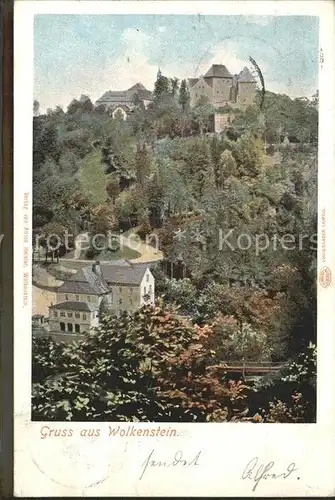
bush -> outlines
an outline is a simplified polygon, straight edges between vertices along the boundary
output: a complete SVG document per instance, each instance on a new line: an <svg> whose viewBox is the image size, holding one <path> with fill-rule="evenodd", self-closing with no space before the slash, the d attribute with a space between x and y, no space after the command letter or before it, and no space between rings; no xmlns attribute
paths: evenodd
<svg viewBox="0 0 335 500"><path fill-rule="evenodd" d="M86 250L85 254L85 258L89 259L93 259L101 252L95 248L91 246Z"/></svg>

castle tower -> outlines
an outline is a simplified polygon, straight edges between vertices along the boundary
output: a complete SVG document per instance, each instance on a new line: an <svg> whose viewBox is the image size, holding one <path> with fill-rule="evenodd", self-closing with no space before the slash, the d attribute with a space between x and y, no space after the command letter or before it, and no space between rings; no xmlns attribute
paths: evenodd
<svg viewBox="0 0 335 500"><path fill-rule="evenodd" d="M256 95L257 85L255 80L249 69L246 66L239 74L237 78L237 103L241 105L242 107L246 107L252 105L254 101Z"/></svg>
<svg viewBox="0 0 335 500"><path fill-rule="evenodd" d="M224 105L231 100L231 91L233 84L233 77L225 65L217 64L213 64L207 72L204 77L205 81L212 87L212 104L216 106L220 107Z"/></svg>
<svg viewBox="0 0 335 500"><path fill-rule="evenodd" d="M158 69L157 76L157 80L158 80L162 77L162 73L159 67Z"/></svg>

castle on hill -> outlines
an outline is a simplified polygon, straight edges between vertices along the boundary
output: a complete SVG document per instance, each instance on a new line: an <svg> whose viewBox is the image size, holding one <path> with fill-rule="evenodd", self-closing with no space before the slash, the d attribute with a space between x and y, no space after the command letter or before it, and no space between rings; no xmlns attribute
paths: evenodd
<svg viewBox="0 0 335 500"><path fill-rule="evenodd" d="M221 108L228 104L233 107L244 108L252 104L256 95L257 85L255 80L249 69L245 66L239 74L232 75L225 65L217 64L213 64L206 73L198 78L189 78L188 82L190 97L190 103L191 107L195 106L201 97L206 96L210 103L217 108Z"/></svg>
<svg viewBox="0 0 335 500"><path fill-rule="evenodd" d="M253 103L256 95L257 85L255 80L249 69L245 67L237 74L231 74L227 67L221 64L213 64L205 74L197 78L189 78L187 79L191 108L196 106L199 101L204 97L214 106L217 111L214 116L214 129L217 133L221 131L230 123L232 116L233 109L244 109ZM96 101L96 105L102 105L113 117L120 116L125 120L135 107L135 101L140 102L146 107L154 100L154 96L152 92L145 88L140 82L124 91L106 91L101 98ZM157 76L158 80L163 75L159 69ZM229 108L229 113L219 113L226 108Z"/></svg>

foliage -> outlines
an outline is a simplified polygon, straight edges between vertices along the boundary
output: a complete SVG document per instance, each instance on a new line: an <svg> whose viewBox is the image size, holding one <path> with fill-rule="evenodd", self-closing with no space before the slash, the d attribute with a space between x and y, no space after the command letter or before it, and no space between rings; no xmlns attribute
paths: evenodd
<svg viewBox="0 0 335 500"><path fill-rule="evenodd" d="M179 103L184 111L188 108L190 99L189 92L187 87L187 83L185 79L184 78L181 82L180 86L179 95Z"/></svg>
<svg viewBox="0 0 335 500"><path fill-rule="evenodd" d="M81 344L59 345L58 356L54 356L55 345L50 341L42 343L34 342L33 361L34 384L33 389L33 418L44 420L75 420L182 421L231 420L244 410L245 392L247 388L244 384L225 381L224 368L210 365L212 354L207 346L210 330L193 326L173 313L157 307L155 309L145 308L131 316L103 316L100 327L89 335Z"/></svg>
<svg viewBox="0 0 335 500"><path fill-rule="evenodd" d="M250 106L245 112L239 112L235 113L234 125L239 126L262 135L266 142L271 143L281 143L286 135L294 142L317 142L318 130L317 95L311 101L305 98L297 98L293 99L283 94L279 95L271 92L266 92L261 114L259 110L259 102L256 102L254 106Z"/></svg>
<svg viewBox="0 0 335 500"><path fill-rule="evenodd" d="M296 357L308 343L316 339L316 296L317 164L315 147L318 121L318 94L310 101L266 92L262 113L255 104L244 111L228 110L235 118L226 134L210 134L214 109L205 98L190 110L187 82L161 76L155 84L155 100L146 108L135 98L135 110L127 120L115 120L101 107L94 108L88 96L73 100L65 112L59 106L42 115L35 104L33 152L33 227L35 233L63 232L65 228L75 235L91 226L91 233L141 226L137 230L142 237L155 230L159 237L160 247L166 258L163 268L172 279L160 276L156 288L166 304L178 307L178 317L189 315L192 342L183 344L174 361L169 358L170 373L163 365L165 389L151 371L135 379L147 418L172 418L173 407L191 408L190 419L228 418L228 403L208 406L204 394L209 394L207 372L186 376L188 363L198 369L196 358L207 366L225 357L240 359L281 361ZM263 420L280 419L279 408L285 420L299 418L298 402L308 401L304 419L313 419L313 394L308 384L303 387L295 374L296 381L277 381L276 397L280 404L269 397L266 387L257 392L252 404L251 413L264 409ZM228 391L222 370L213 374L213 399L224 397L219 386ZM99 388L92 398L97 406L94 415L103 414ZM192 384L197 384L200 408L196 413ZM130 328L135 328L135 319L124 319L125 336ZM291 141L301 141L299 147L279 145L286 137ZM121 327L115 318L102 336ZM126 418L130 418L130 406L136 399L135 395L125 406ZM169 393L174 383L185 395ZM294 403L291 397L295 390L303 396ZM143 361L140 347L136 346L139 364ZM196 327L207 334L197 339ZM182 373L182 386L176 381L181 369ZM210 346L215 345L215 354L209 356ZM79 349L79 360L87 356ZM147 317L146 325L156 331ZM81 387L82 397L89 384ZM158 398L164 409L155 406ZM181 363L179 355L189 356ZM180 331L178 322L172 327Z"/></svg>
<svg viewBox="0 0 335 500"><path fill-rule="evenodd" d="M311 342L301 353L295 356L281 372L278 376L262 381L257 390L253 408L261 409L264 422L284 422L288 423L295 422L314 422L316 417L315 411L316 405L316 380L317 358L316 346Z"/></svg>
<svg viewBox="0 0 335 500"><path fill-rule="evenodd" d="M195 121L198 125L201 134L210 131L211 127L211 118L214 114L215 110L212 104L211 104L206 96L201 96L196 105L192 111L193 116Z"/></svg>
<svg viewBox="0 0 335 500"><path fill-rule="evenodd" d="M271 348L266 334L260 330L255 330L249 323L240 323L233 317L220 314L215 319L213 324L212 347L216 352L218 359L222 361L262 362L271 360Z"/></svg>
<svg viewBox="0 0 335 500"><path fill-rule="evenodd" d="M159 103L169 92L171 87L169 78L166 77L162 75L159 75L155 83L154 90L155 101Z"/></svg>

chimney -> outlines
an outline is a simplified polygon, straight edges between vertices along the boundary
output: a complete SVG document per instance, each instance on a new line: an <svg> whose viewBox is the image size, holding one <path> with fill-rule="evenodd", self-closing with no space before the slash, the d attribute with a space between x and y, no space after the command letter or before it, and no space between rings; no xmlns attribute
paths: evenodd
<svg viewBox="0 0 335 500"><path fill-rule="evenodd" d="M92 270L94 274L100 277L101 277L101 272L100 261L96 261L96 262L92 264Z"/></svg>

